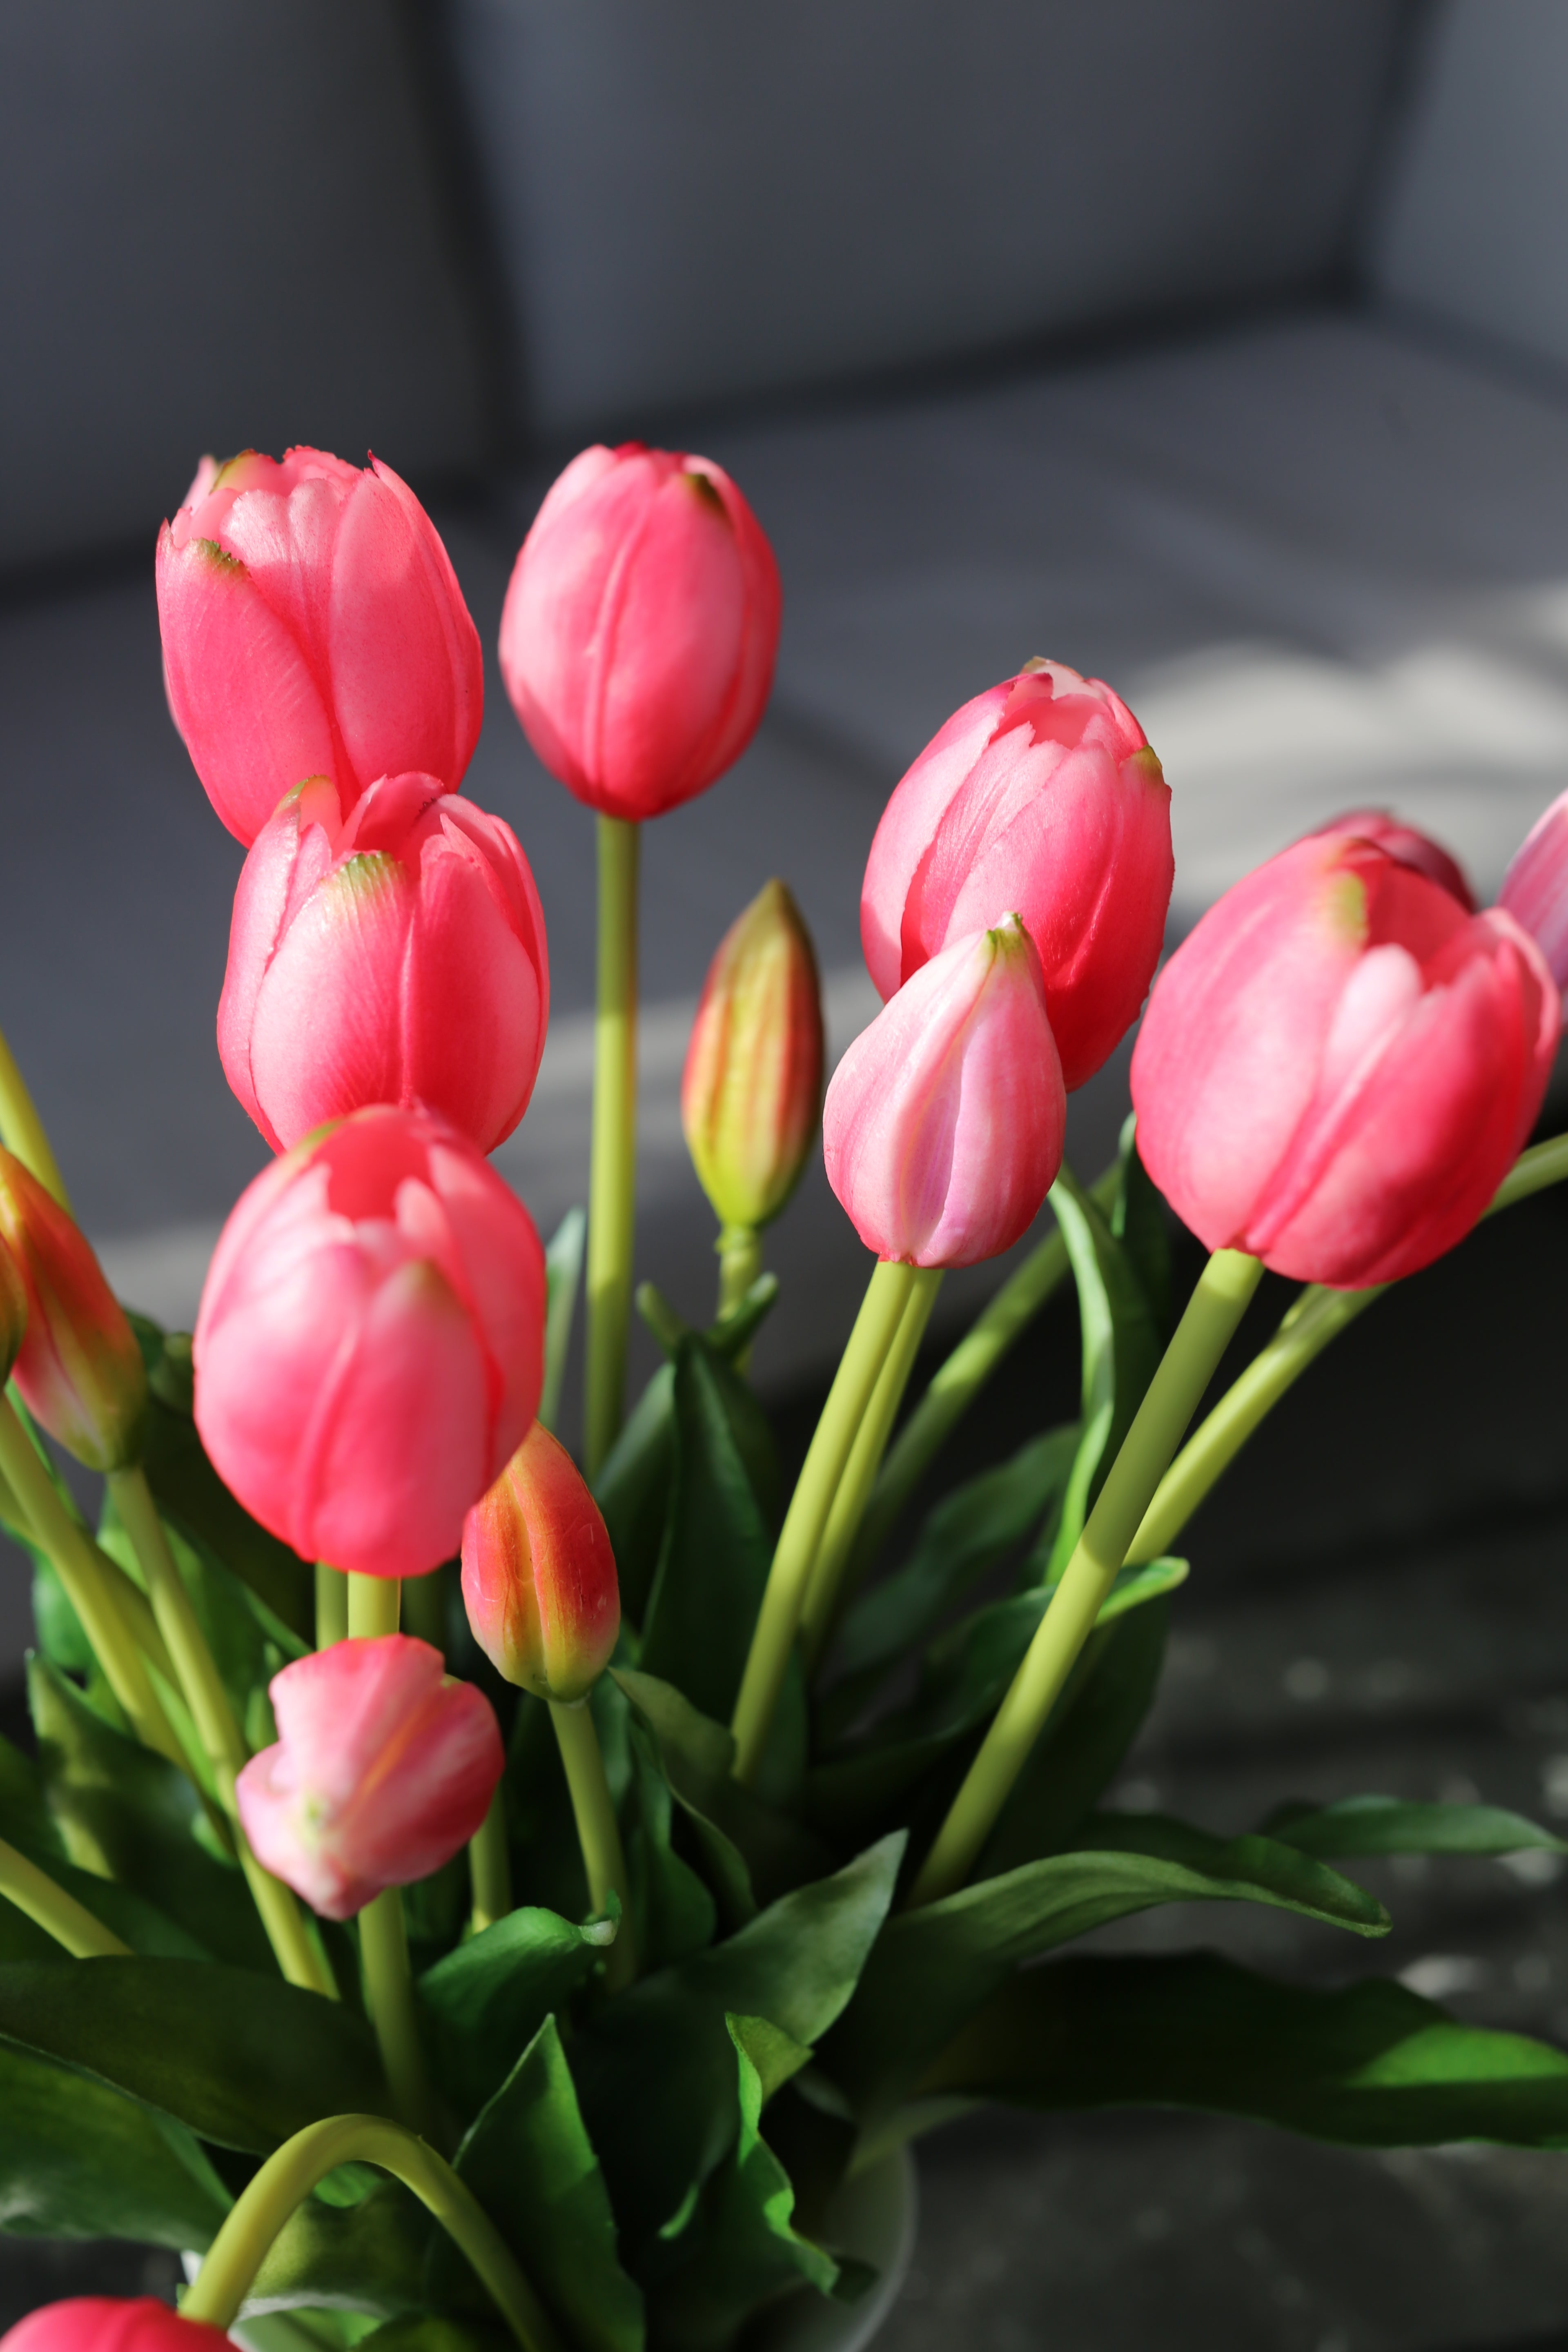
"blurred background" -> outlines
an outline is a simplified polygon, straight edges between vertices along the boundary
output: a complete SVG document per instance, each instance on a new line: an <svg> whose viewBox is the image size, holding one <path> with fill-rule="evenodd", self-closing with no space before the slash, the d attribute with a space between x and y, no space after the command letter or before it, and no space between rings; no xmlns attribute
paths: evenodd
<svg viewBox="0 0 1568 2352"><path fill-rule="evenodd" d="M777 690L759 739L728 780L647 832L639 1263L695 1318L712 1294L711 1221L681 1149L675 1094L695 992L721 930L772 872L789 879L817 937L836 1055L876 1008L858 952L858 877L887 793L951 709L1038 652L1109 678L1136 710L1172 783L1178 866L1172 941L1247 866L1344 807L1393 804L1460 854L1484 898L1568 769L1568 6L1539 0L15 0L0 13L0 1007L89 1231L129 1302L187 1325L217 1226L266 1150L224 1086L212 1034L239 850L213 816L163 707L151 551L203 454L307 442L392 463L436 512L488 651L486 727L465 789L512 822L535 867L549 924L556 1013L534 1108L498 1157L547 1232L585 1189L592 979L592 820L533 763L492 667L509 565L545 484L584 441L637 436L703 450L732 470L774 541L786 594ZM1276 1797L1373 1787L1568 1814L1568 1479L1562 1402L1568 1221L1550 1198L1486 1233L1341 1343L1196 1524L1168 1691L1122 1793L1241 1828ZM1481 2153L1357 2158L1188 2118L968 2126L930 2146L925 2235L889 2349L1230 2340L1323 2352L1548 2341L1568 2320L1561 2159ZM1568 2038L1568 1912L1552 1888L1478 1864L1389 1886L1401 1926L1383 1964L1477 2016ZM859 1296L863 1254L817 1172L774 1235L784 1295L755 1361L788 1426L801 1425ZM1072 1403L1078 1343L1067 1307L1018 1356L962 1468ZM1087 1174L1108 1158L1125 1104L1125 1055L1072 1105L1068 1151ZM3 2316L85 2274L79 2251L16 2247ZM0 1686L15 1679L26 1633L26 1575L0 1561ZM1331 1981L1345 1958L1274 1926L1266 1948ZM987 1276L943 1294L950 1332Z"/></svg>

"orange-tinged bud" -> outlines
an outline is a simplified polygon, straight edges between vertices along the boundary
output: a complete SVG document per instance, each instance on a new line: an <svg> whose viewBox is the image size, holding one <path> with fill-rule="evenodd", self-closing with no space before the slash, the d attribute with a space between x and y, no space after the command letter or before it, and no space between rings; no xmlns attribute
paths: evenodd
<svg viewBox="0 0 1568 2352"><path fill-rule="evenodd" d="M8 1249L0 1244L0 1381L8 1378L26 1333L27 1319L27 1297L22 1276Z"/></svg>
<svg viewBox="0 0 1568 2352"><path fill-rule="evenodd" d="M25 1332L20 1334L11 1374L28 1409L44 1427L89 1468L103 1471L124 1467L138 1456L147 1393L143 1360L127 1318L110 1291L92 1249L74 1222L15 1155L0 1149L0 1234L25 1294ZM0 1327L9 1328L9 1316L0 1310Z"/></svg>
<svg viewBox="0 0 1568 2352"><path fill-rule="evenodd" d="M462 1591L469 1623L481 1648L505 1679L542 1698L569 1704L584 1697L609 1661L618 1634L620 1609L615 1558L604 1520L568 1453L537 1422L491 1488L468 1514L462 1542Z"/></svg>
<svg viewBox="0 0 1568 2352"><path fill-rule="evenodd" d="M683 1129L697 1173L723 1225L759 1228L778 1215L800 1178L816 1130L822 1105L825 1041L817 964L809 934L788 887L771 879L728 930L710 965L688 1048L681 1093Z"/></svg>

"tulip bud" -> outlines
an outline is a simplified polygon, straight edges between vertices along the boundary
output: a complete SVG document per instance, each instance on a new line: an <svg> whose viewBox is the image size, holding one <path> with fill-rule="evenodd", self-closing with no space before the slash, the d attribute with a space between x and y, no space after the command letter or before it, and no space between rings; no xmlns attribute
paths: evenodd
<svg viewBox="0 0 1568 2352"><path fill-rule="evenodd" d="M279 463L248 451L218 468L205 459L178 514L160 531L155 575L170 711L218 816L248 846L287 792L310 774L333 777L346 810L377 777L415 769L456 790L480 732L483 679L479 643L443 544L413 491L378 460L363 471L327 453L300 446Z"/></svg>
<svg viewBox="0 0 1568 2352"><path fill-rule="evenodd" d="M1168 786L1134 717L1108 687L1057 663L1035 662L957 710L922 751L895 790L878 827L866 869L861 905L862 942L869 974L886 1002L942 948L1017 910L1039 957L1047 1012L1068 1090L1078 1088L1104 1063L1138 1013L1160 954L1173 874Z"/></svg>
<svg viewBox="0 0 1568 2352"><path fill-rule="evenodd" d="M132 1463L139 1454L148 1391L142 1357L126 1316L110 1291L90 1245L73 1221L16 1156L0 1149L0 1240L26 1298L19 1319L8 1303L3 1319L17 1343L11 1375L30 1413L78 1459L93 1470L110 1471Z"/></svg>
<svg viewBox="0 0 1568 2352"><path fill-rule="evenodd" d="M64 2299L31 2311L0 2336L0 2352L222 2352L233 2340L216 2326L185 2318L155 2297L123 2298L90 2296Z"/></svg>
<svg viewBox="0 0 1568 2352"><path fill-rule="evenodd" d="M709 459L629 444L582 451L548 492L517 559L502 612L499 654L507 689L530 743L550 772L600 814L634 821L656 816L704 790L740 757L759 724L771 686L780 623L780 590L774 556L747 502L726 473Z"/></svg>
<svg viewBox="0 0 1568 2352"><path fill-rule="evenodd" d="M829 1084L822 1119L827 1180L864 1241L879 1256L927 1268L975 1265L1008 1248L1034 1220L1061 1165L1066 1108L1061 1070L1047 1012L1038 958L1016 914L994 929L954 942L921 967L848 1049Z"/></svg>
<svg viewBox="0 0 1568 2352"><path fill-rule="evenodd" d="M288 1148L321 1123L375 1102L420 1103L442 1115L487 1153L517 1126L531 1093L547 1030L549 987L545 927L531 868L510 828L425 775L380 778L344 813L339 789L325 777L310 778L290 793L255 839L238 884L217 1031L220 1055L232 1088L274 1150Z"/></svg>
<svg viewBox="0 0 1568 2352"><path fill-rule="evenodd" d="M1559 1020L1557 990L1537 946L1506 912L1469 916L1450 892L1363 838L1332 834L1310 836L1247 877L1213 907L1160 974L1131 1065L1140 1156L1152 1178L1206 1247L1244 1250L1289 1277L1349 1288L1386 1282L1419 1269L1458 1241L1481 1214L1531 1128L1552 1066Z"/></svg>
<svg viewBox="0 0 1568 2352"><path fill-rule="evenodd" d="M529 1213L468 1142L434 1115L384 1107L366 1109L300 1143L250 1184L229 1217L210 1265L194 1336L195 1419L217 1472L252 1516L302 1556L364 1573L403 1577L426 1573L457 1550L466 1513L493 1481L532 1421L542 1388L545 1286L544 1256Z"/></svg>
<svg viewBox="0 0 1568 2352"><path fill-rule="evenodd" d="M1568 794L1567 791L1554 801L1538 820L1509 865L1498 902L1534 938L1543 953L1560 989L1568 986Z"/></svg>
<svg viewBox="0 0 1568 2352"><path fill-rule="evenodd" d="M695 1170L722 1224L756 1229L777 1216L793 1192L806 1161L820 1115L825 1045L818 972L811 939L788 887L772 879L727 931L709 968L689 1043L681 1087L682 1124Z"/></svg>
<svg viewBox="0 0 1568 2352"><path fill-rule="evenodd" d="M1468 914L1475 911L1476 899L1462 867L1440 844L1384 811L1357 810L1345 813L1314 830L1313 837L1332 834L1356 837L1374 843L1401 864L1426 877L1449 891Z"/></svg>
<svg viewBox="0 0 1568 2352"><path fill-rule="evenodd" d="M615 1648L621 1619L616 1563L607 1531L592 1495L563 1446L537 1422L490 1490L469 1512L463 1532L461 1583L469 1624L482 1650L503 1678L542 1698L566 1704L584 1698L603 1672Z"/></svg>
<svg viewBox="0 0 1568 2352"><path fill-rule="evenodd" d="M0 1383L9 1378L26 1333L27 1319L27 1296L25 1282L8 1247L0 1243Z"/></svg>
<svg viewBox="0 0 1568 2352"><path fill-rule="evenodd" d="M477 1834L504 1769L504 1751L493 1710L475 1685L446 1679L440 1652L402 1633L340 1642L285 1666L268 1684L279 1739L247 1761L236 1780L236 1800L245 1834L261 1864L327 1918L347 1920L385 1888L414 1883L438 1869Z"/></svg>

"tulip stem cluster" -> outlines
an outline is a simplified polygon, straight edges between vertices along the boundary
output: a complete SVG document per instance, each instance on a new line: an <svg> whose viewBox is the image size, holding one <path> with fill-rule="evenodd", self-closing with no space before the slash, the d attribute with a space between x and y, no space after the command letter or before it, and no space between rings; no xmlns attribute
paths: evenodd
<svg viewBox="0 0 1568 2352"><path fill-rule="evenodd" d="M1038 1628L910 1891L911 1906L933 1902L959 1888L977 1859L1124 1562L1146 1511L1261 1276L1261 1263L1242 1253L1222 1249L1211 1256L1147 1391Z"/></svg>
<svg viewBox="0 0 1568 2352"><path fill-rule="evenodd" d="M0 1841L0 1894L76 1958L127 1957L130 1948L95 1916L34 1863L5 1841Z"/></svg>
<svg viewBox="0 0 1568 2352"><path fill-rule="evenodd" d="M574 1704L547 1701L563 1763L594 1910L602 1915L608 1911L612 1895L619 1907L619 1925L605 1958L605 1983L614 1991L631 1982L637 1974L637 1960L631 1924L629 1884L623 1847L597 1735L587 1700Z"/></svg>
<svg viewBox="0 0 1568 2352"><path fill-rule="evenodd" d="M182 2316L226 2330L232 2326L268 2251L298 2207L332 2169L348 2163L367 2163L387 2172L417 2197L465 2255L524 2352L563 2352L561 2337L519 2263L467 2186L439 2155L407 2130L382 2117L350 2115L312 2123L283 2144L258 2169L226 2217L182 2303Z"/></svg>
<svg viewBox="0 0 1568 2352"><path fill-rule="evenodd" d="M631 1296L636 1171L639 827L635 824L602 814L597 820L598 875L597 980L592 1148L586 1283L585 1468L592 1482L620 1432Z"/></svg>
<svg viewBox="0 0 1568 2352"><path fill-rule="evenodd" d="M70 1205L65 1184L46 1130L5 1036L0 1032L0 1139L46 1189L68 1215Z"/></svg>

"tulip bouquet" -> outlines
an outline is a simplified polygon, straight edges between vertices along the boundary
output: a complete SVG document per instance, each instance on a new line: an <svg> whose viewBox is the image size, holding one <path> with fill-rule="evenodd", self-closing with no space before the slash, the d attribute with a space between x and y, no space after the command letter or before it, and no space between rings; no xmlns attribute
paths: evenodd
<svg viewBox="0 0 1568 2352"><path fill-rule="evenodd" d="M105 1285L15 1063L0 1045L0 1517L35 1563L34 1756L0 1745L0 2196L8 2230L158 2242L191 2258L184 2309L78 2300L22 2323L12 2352L177 2352L270 2314L269 2350L423 2352L705 2352L856 2315L870 2281L845 2199L921 2126L987 2098L1050 2110L1141 2102L1217 2109L1348 2142L1568 2141L1568 2053L1466 2025L1376 1974L1330 1993L1270 1980L1216 1957L1061 1956L1087 1930L1164 1903L1259 1903L1367 1938L1389 1922L1338 1863L1359 1855L1555 1846L1517 1815L1377 1799L1279 1812L1238 1838L1104 1802L1157 1684L1184 1522L1261 1419L1340 1330L1498 1209L1568 1174L1568 1141L1528 1145L1556 1049L1568 941L1568 797L1542 820L1485 912L1447 854L1384 814L1359 811L1284 851L1226 895L1155 976L1173 877L1168 787L1132 714L1107 686L1037 660L960 709L891 794L864 879L864 949L884 1005L827 1085L816 960L788 889L770 881L717 948L691 1034L681 1101L692 1160L719 1219L717 1308L688 1320L649 1283L635 1298L668 1359L630 1410L638 827L710 784L745 748L767 699L781 608L774 559L742 494L717 466L635 446L581 456L549 494L519 557L501 622L502 673L529 740L599 825L599 992L580 1464L555 1435L585 1236L576 1212L548 1245L485 1157L526 1113L549 1018L545 919L517 837L458 793L481 715L479 642L436 530L396 476L307 450L204 467L157 552L169 703L215 810L247 846L216 1024L225 1074L277 1157L228 1218L189 1338L122 1309ZM866 1295L791 1495L746 1361L775 1291L763 1241L815 1147L819 1118L828 1179L869 1253ZM1031 1318L1070 1278L1082 1327L1082 1412L917 1517L921 1483ZM1086 1186L1062 1162L1066 1096L1102 1066L1147 1000L1119 1159ZM905 1396L942 1273L1009 1250L1049 1200L1055 1217L916 1399ZM1303 1285L1277 1334L1190 1428L1265 1265ZM1210 1254L1177 1314L1160 1193ZM58 1448L103 1476L96 1528L60 1474Z"/></svg>

